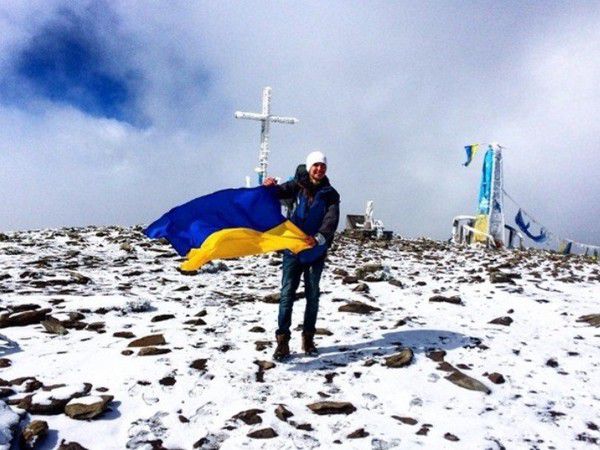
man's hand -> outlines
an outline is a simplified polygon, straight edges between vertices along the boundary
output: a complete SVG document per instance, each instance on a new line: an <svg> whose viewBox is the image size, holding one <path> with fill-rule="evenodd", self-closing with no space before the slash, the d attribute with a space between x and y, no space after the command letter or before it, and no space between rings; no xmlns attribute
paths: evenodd
<svg viewBox="0 0 600 450"><path fill-rule="evenodd" d="M317 245L317 243L316 239L312 236L306 236L305 241L310 247L313 247Z"/></svg>
<svg viewBox="0 0 600 450"><path fill-rule="evenodd" d="M275 178L271 177L266 177L263 182L263 186L270 186L277 185L277 181Z"/></svg>

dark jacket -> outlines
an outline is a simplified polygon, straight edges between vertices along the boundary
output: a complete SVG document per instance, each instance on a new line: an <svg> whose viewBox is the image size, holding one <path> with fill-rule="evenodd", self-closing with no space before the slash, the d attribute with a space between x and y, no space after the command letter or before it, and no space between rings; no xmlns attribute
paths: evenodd
<svg viewBox="0 0 600 450"><path fill-rule="evenodd" d="M331 185L327 176L317 185L311 184L307 171L300 171L294 179L276 186L279 198L283 200L295 199L295 204L291 214L290 220L308 235L315 236L320 233L325 239L326 243L300 253L300 257L304 252L303 262L323 255L332 242L339 222L339 208L340 198L339 194Z"/></svg>

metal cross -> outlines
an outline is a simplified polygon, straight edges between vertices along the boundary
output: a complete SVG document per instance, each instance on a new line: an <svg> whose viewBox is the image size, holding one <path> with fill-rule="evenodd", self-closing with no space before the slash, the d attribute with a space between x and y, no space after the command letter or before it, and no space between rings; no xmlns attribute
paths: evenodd
<svg viewBox="0 0 600 450"><path fill-rule="evenodd" d="M235 118L255 120L261 121L261 140L259 158L259 165L254 169L258 174L258 183L260 186L267 175L267 171L269 150L269 134L271 122L293 124L297 123L298 119L291 117L284 117L271 115L270 111L271 101L271 87L264 87L262 97L262 113L254 113L235 111Z"/></svg>

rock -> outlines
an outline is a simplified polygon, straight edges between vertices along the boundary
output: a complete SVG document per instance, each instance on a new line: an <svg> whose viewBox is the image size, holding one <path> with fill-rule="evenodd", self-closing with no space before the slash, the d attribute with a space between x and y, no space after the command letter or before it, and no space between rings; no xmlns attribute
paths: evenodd
<svg viewBox="0 0 600 450"><path fill-rule="evenodd" d="M265 303L272 304L278 304L280 300L280 293L272 293L262 297L261 301Z"/></svg>
<svg viewBox="0 0 600 450"><path fill-rule="evenodd" d="M160 345L165 345L166 343L163 334L158 334L156 335L151 335L140 338L133 341L129 343L128 347L144 347Z"/></svg>
<svg viewBox="0 0 600 450"><path fill-rule="evenodd" d="M505 380L502 374L495 372L493 373L488 375L488 379L494 383L495 384L501 384L505 383Z"/></svg>
<svg viewBox="0 0 600 450"><path fill-rule="evenodd" d="M12 313L6 313L0 314L0 328L6 328L16 326L26 326L39 323L47 317L47 314L51 312L51 308L47 308L43 309Z"/></svg>
<svg viewBox="0 0 600 450"><path fill-rule="evenodd" d="M348 303L339 307L337 311L344 312L348 312L360 314L371 314L374 312L381 311L381 308L374 307L359 301L352 301Z"/></svg>
<svg viewBox="0 0 600 450"><path fill-rule="evenodd" d="M168 377L164 377L159 380L159 384L163 385L164 386L172 386L177 383L175 378L171 376L166 376Z"/></svg>
<svg viewBox="0 0 600 450"><path fill-rule="evenodd" d="M355 276L347 275L349 276L345 276L342 280L342 284L354 284L358 282L359 281L357 277Z"/></svg>
<svg viewBox="0 0 600 450"><path fill-rule="evenodd" d="M34 420L28 424L24 428L21 433L21 442L22 446L28 449L32 449L38 445L43 441L47 434L49 428L47 422L42 420Z"/></svg>
<svg viewBox="0 0 600 450"><path fill-rule="evenodd" d="M346 414L347 416L357 410L350 402L342 402L324 401L306 405L310 410L316 414L321 415Z"/></svg>
<svg viewBox="0 0 600 450"><path fill-rule="evenodd" d="M450 433L445 433L444 436L444 438L450 441L455 442L459 441L460 439L456 436Z"/></svg>
<svg viewBox="0 0 600 450"><path fill-rule="evenodd" d="M249 332L258 333L262 333L266 331L263 327L257 326L253 326L249 331Z"/></svg>
<svg viewBox="0 0 600 450"><path fill-rule="evenodd" d="M250 410L243 411L238 413L231 418L233 420L240 420L248 425L252 425L262 423L262 418L258 415L265 412L260 409L248 409Z"/></svg>
<svg viewBox="0 0 600 450"><path fill-rule="evenodd" d="M347 435L347 438L351 439L364 438L369 436L369 433L364 430L364 428L360 428Z"/></svg>
<svg viewBox="0 0 600 450"><path fill-rule="evenodd" d="M276 364L270 361L258 360L257 360L253 363L259 366L260 370L265 371L273 368L276 367Z"/></svg>
<svg viewBox="0 0 600 450"><path fill-rule="evenodd" d="M206 371L206 369L207 359L196 359L198 360L194 360L190 365L190 368L197 369L195 370L202 371Z"/></svg>
<svg viewBox="0 0 600 450"><path fill-rule="evenodd" d="M265 341L261 340L259 341L255 341L255 347L257 351L262 351L269 347L270 347L274 344L270 341Z"/></svg>
<svg viewBox="0 0 600 450"><path fill-rule="evenodd" d="M57 450L89 450L76 442L67 442L63 439L60 444L60 445Z"/></svg>
<svg viewBox="0 0 600 450"><path fill-rule="evenodd" d="M470 390L479 391L487 394L491 394L491 390L481 382L457 370L456 370L449 375L445 377L448 380L458 386Z"/></svg>
<svg viewBox="0 0 600 450"><path fill-rule="evenodd" d="M600 327L600 314L591 314L587 315L581 316L577 319L577 322L581 322L589 324L591 326L596 327Z"/></svg>
<svg viewBox="0 0 600 450"><path fill-rule="evenodd" d="M419 435L421 435L426 436L430 430L431 426L427 424L423 424L421 428L414 434Z"/></svg>
<svg viewBox="0 0 600 450"><path fill-rule="evenodd" d="M426 355L427 357L435 362L440 362L444 361L444 358L446 354L446 351L442 350L432 350L434 351L429 351Z"/></svg>
<svg viewBox="0 0 600 450"><path fill-rule="evenodd" d="M113 399L114 397L110 395L101 395L99 396L92 396L73 399L65 406L65 414L73 419L82 420L89 419L93 419L101 415L107 409L108 405Z"/></svg>
<svg viewBox="0 0 600 450"><path fill-rule="evenodd" d="M276 417L282 421L287 422L288 418L292 417L294 414L285 407L285 406L281 404L275 409L275 413Z"/></svg>
<svg viewBox="0 0 600 450"><path fill-rule="evenodd" d="M133 350L124 350L120 352L122 353L121 354L125 356L129 356L133 354L134 353Z"/></svg>
<svg viewBox="0 0 600 450"><path fill-rule="evenodd" d="M248 437L256 439L268 439L273 438L278 436L278 434L271 428L266 428L258 430L257 430L247 434Z"/></svg>
<svg viewBox="0 0 600 450"><path fill-rule="evenodd" d="M554 368L556 368L560 365L559 364L556 360L556 359L551 358L546 361L546 366Z"/></svg>
<svg viewBox="0 0 600 450"><path fill-rule="evenodd" d="M166 354L171 352L171 350L167 348L163 348L153 347L149 346L151 347L144 347L139 350L138 355L139 356L152 356Z"/></svg>
<svg viewBox="0 0 600 450"><path fill-rule="evenodd" d="M47 319L40 322L43 327L45 328L48 333L60 335L64 335L68 334L68 330L64 327L60 321L52 317L48 317Z"/></svg>
<svg viewBox="0 0 600 450"><path fill-rule="evenodd" d="M113 335L114 337L130 339L135 337L135 334L131 332L127 331L120 331L122 332L117 332L113 333Z"/></svg>
<svg viewBox="0 0 600 450"><path fill-rule="evenodd" d="M496 324L505 326L509 326L512 324L513 320L511 317L507 316L502 316L504 317L499 317L487 323L492 324Z"/></svg>
<svg viewBox="0 0 600 450"><path fill-rule="evenodd" d="M328 336L332 336L333 334L334 333L325 328L316 328L315 331L315 335Z"/></svg>
<svg viewBox="0 0 600 450"><path fill-rule="evenodd" d="M493 283L502 283L515 284L515 283L512 278L516 278L515 276L511 276L511 274L507 274L503 272L497 271L495 271L490 273L490 282Z"/></svg>
<svg viewBox="0 0 600 450"><path fill-rule="evenodd" d="M11 360L7 358L0 358L0 368L6 368L11 366L12 364Z"/></svg>
<svg viewBox="0 0 600 450"><path fill-rule="evenodd" d="M368 285L365 283L359 283L351 290L355 292L369 293L370 290Z"/></svg>
<svg viewBox="0 0 600 450"><path fill-rule="evenodd" d="M168 320L175 318L175 315L171 314L164 314L155 316L151 319L152 324L153 323L160 322Z"/></svg>
<svg viewBox="0 0 600 450"><path fill-rule="evenodd" d="M39 391L32 395L26 396L19 402L18 406L31 414L48 415L55 415L63 413L66 405L73 399L85 396L90 392L92 385L88 383L83 383L80 385L61 387L48 392Z"/></svg>
<svg viewBox="0 0 600 450"><path fill-rule="evenodd" d="M408 366L412 361L414 356L413 351L409 348L404 348L398 353L386 358L385 361L385 366L392 368L399 368Z"/></svg>
<svg viewBox="0 0 600 450"><path fill-rule="evenodd" d="M456 296L448 297L440 295L436 295L429 298L429 302L443 302L452 304L457 305L464 305L460 296Z"/></svg>
<svg viewBox="0 0 600 450"><path fill-rule="evenodd" d="M392 419L393 418L401 422L402 423L409 425L415 425L419 422L415 419L410 417L404 417L400 416L392 415Z"/></svg>

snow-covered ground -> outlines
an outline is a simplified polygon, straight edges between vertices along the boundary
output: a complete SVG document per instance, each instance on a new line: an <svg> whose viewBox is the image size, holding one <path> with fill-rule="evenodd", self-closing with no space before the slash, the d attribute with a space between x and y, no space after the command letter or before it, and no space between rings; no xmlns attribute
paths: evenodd
<svg viewBox="0 0 600 450"><path fill-rule="evenodd" d="M317 340L320 356L307 358L300 353L300 331L292 335L293 358L287 362L271 364L275 329L281 257L277 254L213 263L194 275L178 272L179 259L167 244L145 239L140 228L90 227L0 234L0 400L0 450L15 445L21 428L31 421L46 420L48 431L35 448L139 449L246 448L303 448L560 449L597 447L600 442L600 331L592 316L587 322L580 317L600 313L600 264L584 257L454 247L429 240L380 242L363 242L340 235L323 274ZM407 366L390 368L392 355L411 353L415 356ZM316 414L308 405L326 401L335 403L329 414ZM302 323L304 299L296 301L293 328ZM87 413L91 419L69 417ZM17 430L15 412L22 417ZM135 340L153 335L138 345Z"/></svg>

